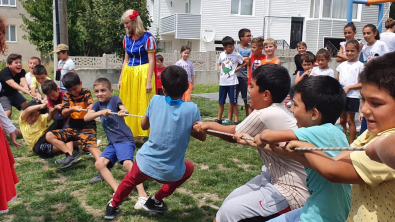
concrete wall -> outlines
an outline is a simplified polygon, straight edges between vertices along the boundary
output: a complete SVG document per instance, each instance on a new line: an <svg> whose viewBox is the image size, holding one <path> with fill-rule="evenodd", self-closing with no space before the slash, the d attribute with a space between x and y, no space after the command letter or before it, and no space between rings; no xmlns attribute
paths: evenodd
<svg viewBox="0 0 395 222"><path fill-rule="evenodd" d="M93 88L93 84L96 79L102 77L108 78L112 84L115 89L118 82L121 71L121 69L97 69L81 68L76 70L77 74L79 74L83 87L91 89ZM219 70L213 71L203 71L195 70L196 77L196 84L204 84L202 85L211 84L219 84ZM291 57L284 57L280 58L282 62L282 66L288 69L290 75L294 73L295 69L294 59ZM329 67L335 71L335 75L337 75L336 69L339 64L334 57L330 63L329 62Z"/></svg>

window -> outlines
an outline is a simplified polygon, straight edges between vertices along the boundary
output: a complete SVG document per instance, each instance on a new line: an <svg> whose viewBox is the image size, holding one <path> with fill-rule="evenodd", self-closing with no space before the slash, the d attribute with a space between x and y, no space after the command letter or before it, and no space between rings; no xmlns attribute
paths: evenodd
<svg viewBox="0 0 395 222"><path fill-rule="evenodd" d="M6 27L6 41L9 42L16 42L16 29L15 25L9 25L7 26Z"/></svg>
<svg viewBox="0 0 395 222"><path fill-rule="evenodd" d="M347 13L348 1L342 0L311 0L311 6L310 17L313 18L324 18L343 19L347 19ZM352 18L357 20L358 16L358 9L359 5L357 4L353 4L353 13ZM322 4L322 9L321 7Z"/></svg>
<svg viewBox="0 0 395 222"><path fill-rule="evenodd" d="M16 7L16 0L0 0L0 6L11 6Z"/></svg>
<svg viewBox="0 0 395 222"><path fill-rule="evenodd" d="M244 15L253 15L253 0L231 0L231 14Z"/></svg>

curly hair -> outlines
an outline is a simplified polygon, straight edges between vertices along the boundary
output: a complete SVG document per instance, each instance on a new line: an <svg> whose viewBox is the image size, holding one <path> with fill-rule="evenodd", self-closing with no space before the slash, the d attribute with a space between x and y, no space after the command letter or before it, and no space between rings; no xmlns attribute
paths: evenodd
<svg viewBox="0 0 395 222"><path fill-rule="evenodd" d="M0 53L4 55L5 55L6 49L7 51L7 45L6 47L5 41L6 35L5 37L6 31L6 27L4 23L4 21L1 17L0 19Z"/></svg>

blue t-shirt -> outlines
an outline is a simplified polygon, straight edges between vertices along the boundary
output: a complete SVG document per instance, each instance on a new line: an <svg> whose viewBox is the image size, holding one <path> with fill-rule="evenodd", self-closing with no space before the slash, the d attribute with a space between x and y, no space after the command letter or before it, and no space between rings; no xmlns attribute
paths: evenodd
<svg viewBox="0 0 395 222"><path fill-rule="evenodd" d="M185 153L189 143L192 128L195 121L201 121L200 112L196 104L189 102L183 102L181 99L177 100L173 100L169 97L155 95L151 100L147 109L146 115L149 119L150 127L150 134L148 140L137 153L136 157L136 161L141 171L145 174L155 179L162 181L177 181L181 179L185 172L185 162L184 164Z"/></svg>
<svg viewBox="0 0 395 222"><path fill-rule="evenodd" d="M301 221L328 222L340 221L343 222L347 220L350 208L350 197L351 185L347 184L333 183L327 180L318 173L308 168L305 168L307 175L307 186L311 195L306 201L306 202L302 209ZM293 131L299 140L308 142L318 147L348 147L348 142L346 136L338 127L328 123L323 125L305 128L293 129ZM342 151L322 151L327 155L331 157L337 156Z"/></svg>
<svg viewBox="0 0 395 222"><path fill-rule="evenodd" d="M100 117L104 131L106 132L107 137L110 144L124 142L130 142L134 143L134 139L133 134L129 127L126 124L124 118L135 118L133 117L126 117L122 118L115 115L111 115L107 117L103 116ZM109 109L113 112L119 112L119 105L124 105L118 96L112 96L106 103L97 102L93 104L92 109L96 112L105 109Z"/></svg>
<svg viewBox="0 0 395 222"><path fill-rule="evenodd" d="M237 44L234 51L238 52L242 57L249 57L251 53L251 45L246 46L248 47L243 47L239 44ZM236 76L239 77L241 77L248 78L247 73L247 65L236 72ZM241 63L240 65L242 65Z"/></svg>

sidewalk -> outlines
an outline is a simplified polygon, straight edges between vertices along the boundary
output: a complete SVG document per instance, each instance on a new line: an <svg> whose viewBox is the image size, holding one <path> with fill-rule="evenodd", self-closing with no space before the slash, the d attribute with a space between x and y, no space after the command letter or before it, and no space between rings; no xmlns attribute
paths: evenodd
<svg viewBox="0 0 395 222"><path fill-rule="evenodd" d="M198 97L206 98L206 99L218 101L219 94L217 93L204 93L202 94L191 94L191 96ZM361 125L358 118L359 118L359 113L356 113L355 116L355 122L358 133ZM238 101L238 105L243 106L244 106L244 102L240 95L239 94ZM338 125L340 119L335 123Z"/></svg>

